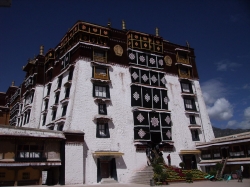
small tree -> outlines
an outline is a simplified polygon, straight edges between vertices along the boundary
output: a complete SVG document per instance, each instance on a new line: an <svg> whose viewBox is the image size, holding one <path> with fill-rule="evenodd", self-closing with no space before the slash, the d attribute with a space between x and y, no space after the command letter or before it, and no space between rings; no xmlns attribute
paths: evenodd
<svg viewBox="0 0 250 187"><path fill-rule="evenodd" d="M163 171L165 172L162 172L160 176L160 180L163 182L165 182L168 176L167 172Z"/></svg>
<svg viewBox="0 0 250 187"><path fill-rule="evenodd" d="M184 162L180 162L179 165L183 170L185 166L185 163Z"/></svg>
<svg viewBox="0 0 250 187"><path fill-rule="evenodd" d="M193 177L192 173L188 172L187 174L186 172L186 181L189 182L193 182L192 177L193 179Z"/></svg>

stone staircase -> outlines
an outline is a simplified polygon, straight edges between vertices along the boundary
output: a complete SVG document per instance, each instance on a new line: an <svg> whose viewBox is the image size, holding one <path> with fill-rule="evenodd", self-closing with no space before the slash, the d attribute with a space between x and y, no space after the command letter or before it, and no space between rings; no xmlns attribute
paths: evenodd
<svg viewBox="0 0 250 187"><path fill-rule="evenodd" d="M103 178L102 177L101 184L112 184L110 183L114 184L112 183L119 183L117 181L112 178Z"/></svg>
<svg viewBox="0 0 250 187"><path fill-rule="evenodd" d="M140 171L135 172L133 176L131 177L130 182L130 183L141 184L149 185L150 183L150 179L154 178L153 177L153 170L152 166L146 166L145 168Z"/></svg>

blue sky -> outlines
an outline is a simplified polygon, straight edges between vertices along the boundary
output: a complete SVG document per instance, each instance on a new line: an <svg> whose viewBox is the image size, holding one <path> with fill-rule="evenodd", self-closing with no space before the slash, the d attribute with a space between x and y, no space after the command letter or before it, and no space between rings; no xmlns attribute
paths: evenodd
<svg viewBox="0 0 250 187"><path fill-rule="evenodd" d="M110 18L113 27L121 29L121 21L124 19L126 23L126 28L151 34L155 34L155 27L159 28L160 36L171 42L183 45L188 41L191 47L195 49L197 65L202 89L210 118L213 126L221 128L250 128L250 21L250 2L246 0L212 0L208 1L192 0L120 0L91 0L38 0L34 1L28 0L12 0L12 5L10 8L0 7L0 90L5 92L14 79L16 85L20 85L24 78L24 73L21 68L27 63L28 58L32 58L39 53L39 45L45 45L45 52L50 48L54 48L60 41L69 28L70 28L79 20L85 21L105 26Z"/></svg>

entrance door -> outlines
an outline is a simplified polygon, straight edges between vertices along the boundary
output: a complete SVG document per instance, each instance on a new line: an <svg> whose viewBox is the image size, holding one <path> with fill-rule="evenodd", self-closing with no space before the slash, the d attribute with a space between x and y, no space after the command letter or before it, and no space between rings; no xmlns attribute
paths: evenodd
<svg viewBox="0 0 250 187"><path fill-rule="evenodd" d="M109 161L101 161L100 165L101 173L101 178L109 178L110 176L110 169L109 171L110 166Z"/></svg>

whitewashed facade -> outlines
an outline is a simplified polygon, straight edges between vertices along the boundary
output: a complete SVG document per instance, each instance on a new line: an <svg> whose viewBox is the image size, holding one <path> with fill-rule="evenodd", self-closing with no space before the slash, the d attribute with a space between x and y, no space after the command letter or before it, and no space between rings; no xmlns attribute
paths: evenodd
<svg viewBox="0 0 250 187"><path fill-rule="evenodd" d="M65 184L90 184L100 182L102 178L111 177L121 183L128 183L136 171L144 168L147 164L147 158L145 152L145 147L153 142L159 144L165 160L168 154L171 154L172 164L177 166L183 161L188 163L195 159L195 163L199 162L199 152L195 148L197 142L207 142L214 138L212 127L207 113L200 86L195 62L193 49L168 42L159 37L133 31L121 30L98 26L84 22L78 22L68 33L73 33L71 38L64 37L56 49L51 50L45 55L44 66L44 86L38 85L33 86L34 94L30 108L29 121L21 123L25 119L21 115L27 105L21 109L19 115L19 126L67 132L84 132L84 142L65 143ZM146 48L147 42L140 47L136 47L136 41L144 42L151 38L154 51L150 48ZM86 37L96 37L93 32L100 32L96 40L84 38ZM72 39L73 43L66 48L65 44ZM149 121L144 124L145 115L149 117ZM145 92L150 92L147 99ZM26 103L25 96L21 102ZM141 99L140 104L135 103ZM154 74L157 80L153 80ZM143 125L137 125L140 121ZM86 27L90 30L85 32ZM133 61L136 56L137 62ZM146 62L144 66L141 61ZM154 83L161 80L162 82ZM135 122L137 118L139 122Z"/></svg>

